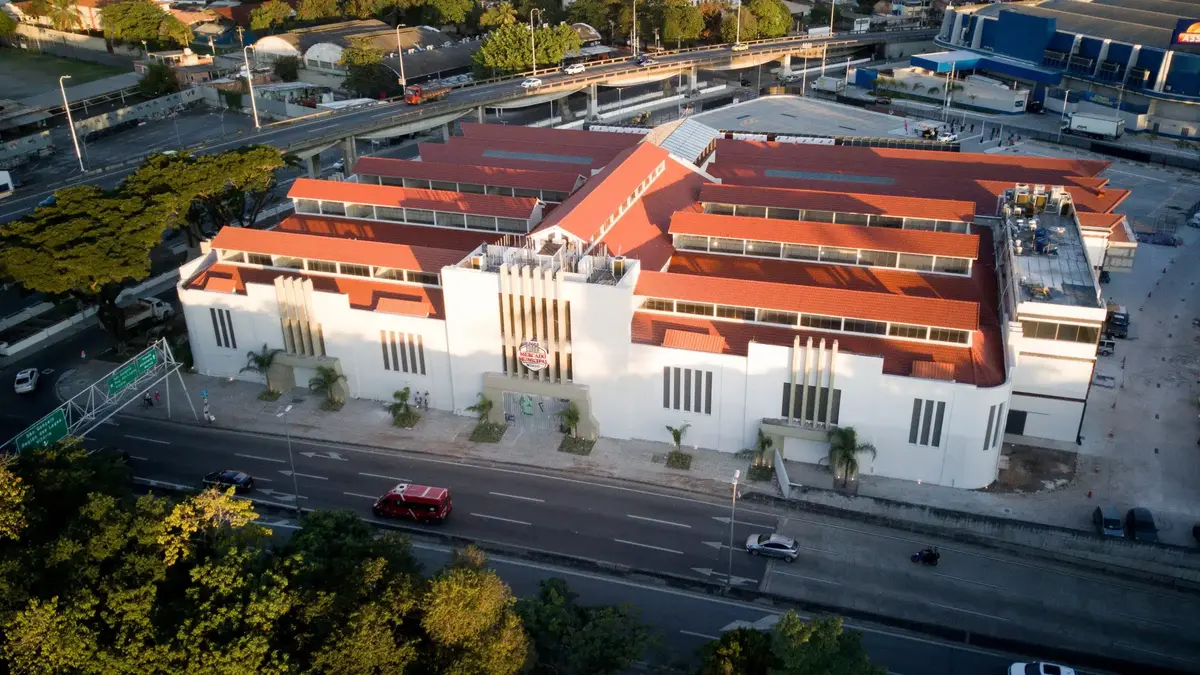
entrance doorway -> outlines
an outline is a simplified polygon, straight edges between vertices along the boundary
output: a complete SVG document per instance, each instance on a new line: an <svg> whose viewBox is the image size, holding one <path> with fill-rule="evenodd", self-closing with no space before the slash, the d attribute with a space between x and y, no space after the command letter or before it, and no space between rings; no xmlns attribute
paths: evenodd
<svg viewBox="0 0 1200 675"><path fill-rule="evenodd" d="M1010 410L1006 420L1005 434L1020 435L1024 435L1027 418L1027 411L1022 411Z"/></svg>
<svg viewBox="0 0 1200 675"><path fill-rule="evenodd" d="M522 429L539 431L556 432L561 431L561 420L558 416L559 412L567 407L568 400L559 398L505 391L503 395L503 406L505 422Z"/></svg>

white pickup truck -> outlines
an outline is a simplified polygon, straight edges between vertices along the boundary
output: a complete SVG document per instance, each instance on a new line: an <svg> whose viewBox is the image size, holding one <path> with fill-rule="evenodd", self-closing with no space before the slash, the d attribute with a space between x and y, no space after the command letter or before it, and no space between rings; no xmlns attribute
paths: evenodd
<svg viewBox="0 0 1200 675"><path fill-rule="evenodd" d="M165 301L153 297L149 298L140 298L133 304L123 309L124 315L124 325L125 329L131 329L149 320L160 322L170 318L174 312L173 307Z"/></svg>

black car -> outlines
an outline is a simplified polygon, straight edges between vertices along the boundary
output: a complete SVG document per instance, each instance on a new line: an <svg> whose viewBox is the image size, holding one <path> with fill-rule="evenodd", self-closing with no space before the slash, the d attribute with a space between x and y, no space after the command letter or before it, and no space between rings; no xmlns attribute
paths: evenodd
<svg viewBox="0 0 1200 675"><path fill-rule="evenodd" d="M254 485L253 479L249 475L239 471L233 470L225 470L209 473L204 478L204 485L209 488L213 488L224 490L230 487L234 488L236 493L244 493L253 489Z"/></svg>
<svg viewBox="0 0 1200 675"><path fill-rule="evenodd" d="M1142 542L1158 543L1157 529L1151 511L1144 507L1136 507L1129 510L1126 515L1125 524L1126 537Z"/></svg>

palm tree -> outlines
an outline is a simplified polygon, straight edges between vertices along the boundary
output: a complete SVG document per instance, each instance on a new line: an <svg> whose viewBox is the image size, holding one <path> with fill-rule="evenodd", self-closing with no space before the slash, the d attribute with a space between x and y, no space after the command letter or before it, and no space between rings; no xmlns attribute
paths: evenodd
<svg viewBox="0 0 1200 675"><path fill-rule="evenodd" d="M76 7L74 0L50 0L49 4L46 10L52 25L56 30L65 31L69 31L74 28L82 26L82 19Z"/></svg>
<svg viewBox="0 0 1200 675"><path fill-rule="evenodd" d="M389 406L389 410L394 417L399 415L408 413L410 409L410 405L408 401L410 397L411 393L409 386L393 393L394 402Z"/></svg>
<svg viewBox="0 0 1200 675"><path fill-rule="evenodd" d="M580 421L580 412L574 401L570 401L566 407L558 412L557 414L569 431L573 437L577 437L577 427Z"/></svg>
<svg viewBox="0 0 1200 675"><path fill-rule="evenodd" d="M490 412L494 406L494 402L483 395L483 393L478 393L478 403L466 408L469 411L476 413L480 422L487 421Z"/></svg>
<svg viewBox="0 0 1200 675"><path fill-rule="evenodd" d="M308 385L309 389L314 393L323 394L327 396L327 402L331 405L338 403L336 395L338 383L346 379L345 375L336 372L332 367L326 366L318 366L316 369L316 376L310 379Z"/></svg>
<svg viewBox="0 0 1200 675"><path fill-rule="evenodd" d="M683 438L688 428L690 428L690 423L685 423L678 427L673 427L667 424L666 428L671 435L675 451L680 451Z"/></svg>
<svg viewBox="0 0 1200 675"><path fill-rule="evenodd" d="M505 1L488 8L481 16L479 20L480 26L487 27L499 27L513 24L517 22L517 12L510 2Z"/></svg>
<svg viewBox="0 0 1200 675"><path fill-rule="evenodd" d="M836 476L840 475L842 482L841 487L845 487L850 479L858 474L859 468L858 454L869 453L873 459L878 454L876 449L871 443L859 443L856 430L852 427L839 427L830 430L827 435L830 441L829 462L831 468Z"/></svg>
<svg viewBox="0 0 1200 675"><path fill-rule="evenodd" d="M757 434L754 463L755 466L766 466L768 463L766 459L767 452L773 447L773 439L765 434L760 427Z"/></svg>
<svg viewBox="0 0 1200 675"><path fill-rule="evenodd" d="M253 372L261 374L266 381L267 391L275 391L271 384L269 377L269 371L277 355L285 350L279 349L270 349L265 342L260 352L251 351L247 352L247 365L238 372Z"/></svg>

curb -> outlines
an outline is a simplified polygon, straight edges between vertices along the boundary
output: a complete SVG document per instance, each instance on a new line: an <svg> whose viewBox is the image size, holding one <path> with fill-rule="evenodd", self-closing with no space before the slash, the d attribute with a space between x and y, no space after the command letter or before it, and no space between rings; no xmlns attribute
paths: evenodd
<svg viewBox="0 0 1200 675"><path fill-rule="evenodd" d="M862 623L869 623L923 635L946 642L968 645L977 649L990 649L1117 672L1136 672L1140 675L1186 675L1189 671L1172 669L997 636L895 617L868 611L809 601L756 590L735 588L726 589L723 585L666 572L630 567L538 549L438 532L427 528L359 517L376 528L407 533L451 547L474 545L488 554L568 568L635 581L654 580L672 588L717 597L730 598L769 609L796 609L800 614L815 615L833 614ZM293 515L297 510L294 506L249 499L252 503L285 510ZM160 485L154 487L174 492L184 491ZM300 507L299 512L310 513L318 509Z"/></svg>
<svg viewBox="0 0 1200 675"><path fill-rule="evenodd" d="M796 511L802 511L940 538L981 547L1072 566L1120 579L1159 586L1189 593L1200 593L1200 582L1156 573L1124 566L1095 561L1091 559L1061 554L1054 551L996 539L961 530L874 514L796 499L789 499L758 492L752 492L742 496L742 501ZM964 513L965 518L974 515Z"/></svg>

